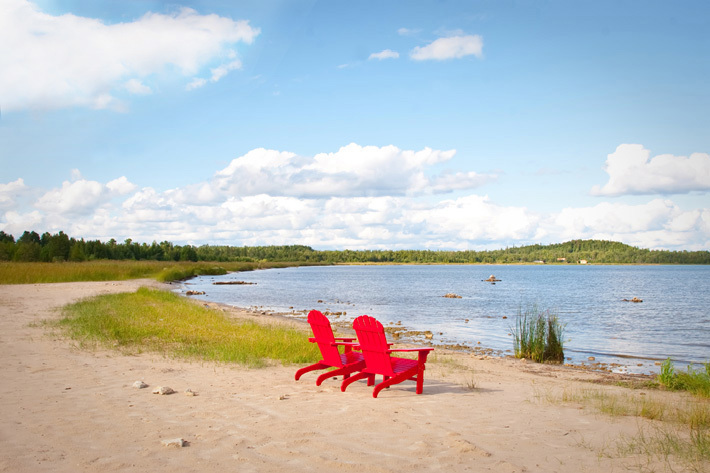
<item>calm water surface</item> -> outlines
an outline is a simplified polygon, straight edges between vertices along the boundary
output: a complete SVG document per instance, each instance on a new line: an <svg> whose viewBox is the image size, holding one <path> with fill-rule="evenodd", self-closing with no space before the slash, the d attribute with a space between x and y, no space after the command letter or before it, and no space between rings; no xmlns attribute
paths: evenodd
<svg viewBox="0 0 710 473"><path fill-rule="evenodd" d="M351 320L362 314L372 315L386 325L400 321L406 329L434 332L434 344L459 344L491 348L503 353L513 348L511 329L519 309L534 304L557 313L565 326L565 355L574 363L588 362L588 357L594 356L598 362L623 364L618 370L644 373L657 371L656 361L669 357L681 364L710 361L710 266L522 266L510 265L430 266L401 266L336 266L275 269L196 278L189 281L189 289L207 292L201 299L242 307L262 307L267 311L289 312L313 309L348 312L338 320ZM253 285L212 285L219 281L239 280L257 283ZM495 283L482 282L492 274L502 281ZM442 298L445 293L457 293L462 299ZM634 297L642 299L642 303L623 302Z"/></svg>

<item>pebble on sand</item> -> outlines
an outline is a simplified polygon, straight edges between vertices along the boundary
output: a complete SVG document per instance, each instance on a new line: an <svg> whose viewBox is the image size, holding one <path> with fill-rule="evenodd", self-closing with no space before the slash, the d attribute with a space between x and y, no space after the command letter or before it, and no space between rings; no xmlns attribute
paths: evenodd
<svg viewBox="0 0 710 473"><path fill-rule="evenodd" d="M180 448L185 446L187 442L183 439L181 438L178 438L174 439L170 439L162 440L161 442L164 446L169 447L173 447Z"/></svg>

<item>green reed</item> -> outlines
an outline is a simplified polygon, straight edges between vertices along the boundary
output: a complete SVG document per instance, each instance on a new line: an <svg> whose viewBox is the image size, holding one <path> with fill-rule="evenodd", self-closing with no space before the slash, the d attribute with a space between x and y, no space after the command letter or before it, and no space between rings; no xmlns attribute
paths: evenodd
<svg viewBox="0 0 710 473"><path fill-rule="evenodd" d="M512 330L514 338L514 350L516 358L525 358L541 363L545 362L560 363L564 361L563 338L563 327L557 315L549 310L542 311L535 305L529 305L524 311L519 307L515 326Z"/></svg>

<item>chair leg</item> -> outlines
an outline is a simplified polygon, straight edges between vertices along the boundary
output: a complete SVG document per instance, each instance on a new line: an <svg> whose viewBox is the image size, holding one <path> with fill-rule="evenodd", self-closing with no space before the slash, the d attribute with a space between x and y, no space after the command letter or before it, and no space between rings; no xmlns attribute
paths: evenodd
<svg viewBox="0 0 710 473"><path fill-rule="evenodd" d="M326 365L320 362L300 369L296 372L295 376L295 380L298 381L302 375L308 372L316 370L324 369L329 367L329 365Z"/></svg>
<svg viewBox="0 0 710 473"><path fill-rule="evenodd" d="M420 366L417 373L416 380L416 394L422 394L423 390L423 381L424 367L425 366L421 365Z"/></svg>
<svg viewBox="0 0 710 473"><path fill-rule="evenodd" d="M360 372L346 379L344 379L341 385L341 391L344 392L349 385L358 380L368 378L369 380L369 378L374 375L371 375L367 373Z"/></svg>
<svg viewBox="0 0 710 473"><path fill-rule="evenodd" d="M377 399L377 396L381 390L387 388L392 385L397 384L410 379L416 374L418 368L412 368L386 380L380 383L374 388L373 393L373 397Z"/></svg>
<svg viewBox="0 0 710 473"><path fill-rule="evenodd" d="M349 378L350 374L356 371L360 371L365 368L365 363L366 362L362 361L340 368L321 374L316 381L316 385L320 386L323 381L329 378L338 376L343 375L345 379Z"/></svg>

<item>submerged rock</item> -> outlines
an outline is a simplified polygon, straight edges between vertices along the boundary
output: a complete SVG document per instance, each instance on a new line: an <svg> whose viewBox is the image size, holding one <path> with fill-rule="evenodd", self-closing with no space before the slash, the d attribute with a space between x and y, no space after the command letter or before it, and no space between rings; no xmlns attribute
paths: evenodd
<svg viewBox="0 0 710 473"><path fill-rule="evenodd" d="M453 293L448 293L443 296L445 298L453 298L460 299L463 297Z"/></svg>

